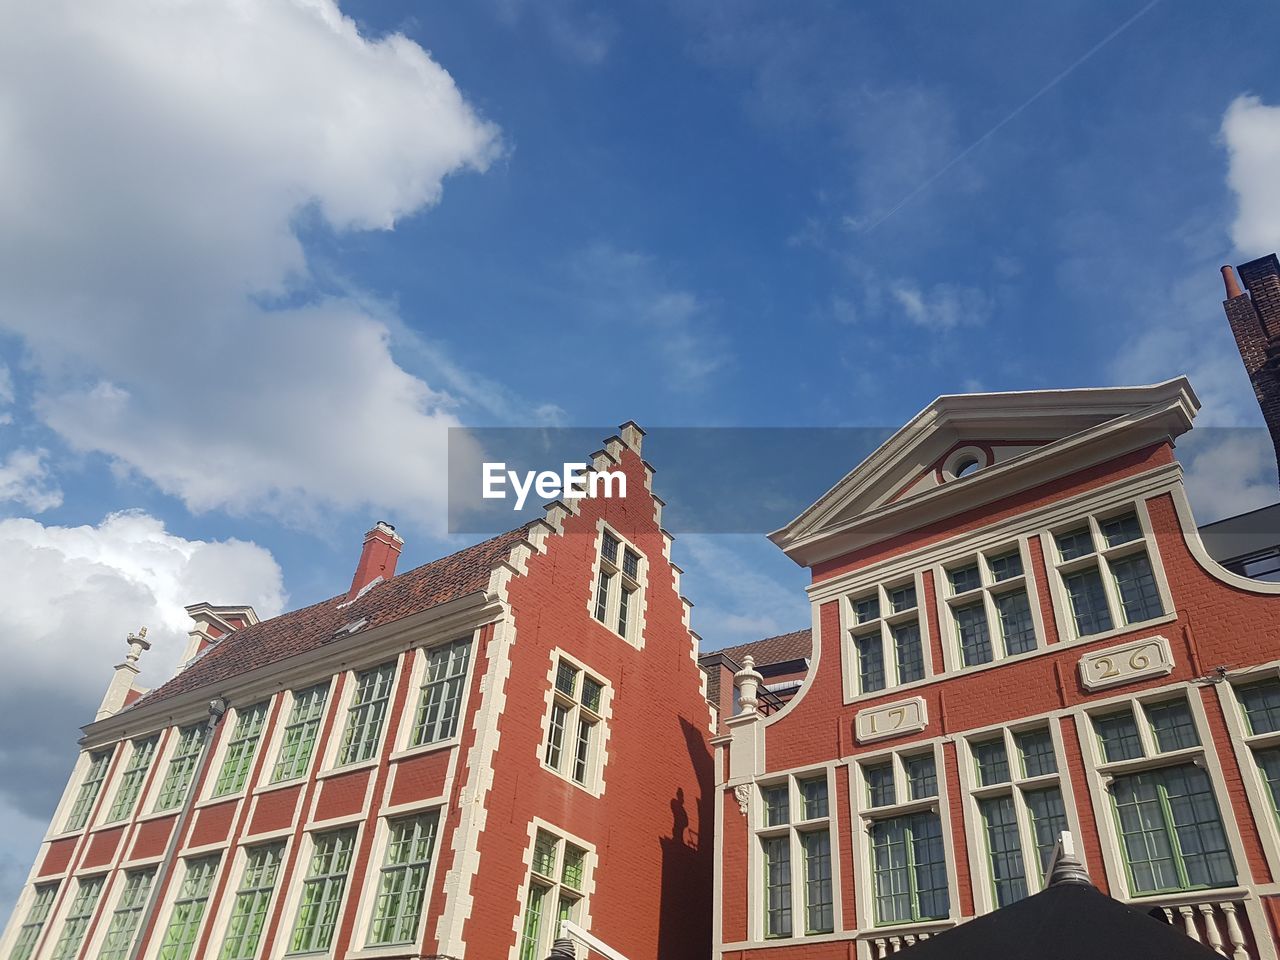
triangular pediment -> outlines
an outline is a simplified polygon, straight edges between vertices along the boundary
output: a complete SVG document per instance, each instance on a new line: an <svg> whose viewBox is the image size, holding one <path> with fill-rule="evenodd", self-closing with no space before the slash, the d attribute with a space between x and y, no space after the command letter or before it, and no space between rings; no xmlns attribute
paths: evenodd
<svg viewBox="0 0 1280 960"><path fill-rule="evenodd" d="M1136 449L1163 437L1171 438L1189 429L1199 403L1185 376L1148 386L954 395L938 397L786 527L770 535L772 540L803 564L814 551L799 549L869 520L893 513L908 514L913 504L954 499L956 512L1010 493L1010 478L1025 473L1027 487L1099 461L1088 452L1115 457L1119 448Z"/></svg>

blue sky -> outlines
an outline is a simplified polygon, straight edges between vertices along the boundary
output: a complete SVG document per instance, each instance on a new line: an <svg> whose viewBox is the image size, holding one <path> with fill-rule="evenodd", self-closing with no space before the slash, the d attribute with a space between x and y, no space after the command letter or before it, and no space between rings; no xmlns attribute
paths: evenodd
<svg viewBox="0 0 1280 960"><path fill-rule="evenodd" d="M894 426L941 393L1138 383L1189 373L1204 402L1203 423L1256 427L1261 421L1221 312L1218 268L1280 247L1280 79L1257 39L1280 32L1280 7L1182 2L1010 5L703 2L593 5L585 0L277 4L269 10L206 0L162 10L136 0L26 7L0 0L12 29L0 41L0 395L0 563L6 583L21 584L0 614L11 677L6 702L35 711L39 733L1 747L0 908L15 894L71 761L76 725L89 719L130 628L152 626L154 675L176 662L183 602L248 600L271 614L345 589L364 529L381 517L406 536L405 568L461 545L443 532L443 429L453 425ZM714 647L804 624L802 574L761 537L687 536L676 544L698 629ZM1242 439L1190 466L1202 520L1274 500L1268 445Z"/></svg>

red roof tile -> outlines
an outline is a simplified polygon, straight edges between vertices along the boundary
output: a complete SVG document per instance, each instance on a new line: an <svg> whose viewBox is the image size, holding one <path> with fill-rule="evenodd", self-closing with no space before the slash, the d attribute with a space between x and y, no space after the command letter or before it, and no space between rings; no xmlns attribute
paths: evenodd
<svg viewBox="0 0 1280 960"><path fill-rule="evenodd" d="M811 628L806 628L785 634L726 648L707 652L710 654L722 654L741 664L744 657L750 654L754 659L755 665L759 667L809 657L812 649Z"/></svg>
<svg viewBox="0 0 1280 960"><path fill-rule="evenodd" d="M492 570L526 534L530 525L526 525L398 575L371 588L348 606L341 606L347 593L234 631L205 652L183 672L136 700L136 705L151 704L182 693L225 682L241 674L311 651L334 639L335 633L347 624L365 619L362 631L394 621L487 588Z"/></svg>

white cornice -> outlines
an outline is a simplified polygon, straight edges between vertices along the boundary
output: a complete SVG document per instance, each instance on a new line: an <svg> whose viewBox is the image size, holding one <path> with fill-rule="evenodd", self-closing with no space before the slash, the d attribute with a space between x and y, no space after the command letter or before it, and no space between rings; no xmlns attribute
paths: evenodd
<svg viewBox="0 0 1280 960"><path fill-rule="evenodd" d="M939 397L789 525L769 535L798 564L809 566L1006 497L1165 439L1170 440L1189 429L1199 404L1185 376L1150 386ZM943 451L931 449L959 438L990 433L1058 436L1058 440L962 479L889 503L874 495L891 480L924 448L936 455ZM849 519L840 516L856 502L870 500L871 506Z"/></svg>
<svg viewBox="0 0 1280 960"><path fill-rule="evenodd" d="M202 718L207 712L206 702L213 696L225 696L233 705L255 702L281 690L322 680L343 669L366 666L404 649L472 630L500 614L502 606L485 592L475 592L417 613L336 639L300 654L148 704L144 703L82 727L82 743L87 748Z"/></svg>

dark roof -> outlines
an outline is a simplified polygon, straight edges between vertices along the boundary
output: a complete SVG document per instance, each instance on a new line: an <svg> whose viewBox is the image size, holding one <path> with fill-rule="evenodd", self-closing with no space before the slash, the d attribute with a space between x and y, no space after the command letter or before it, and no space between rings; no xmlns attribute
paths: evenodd
<svg viewBox="0 0 1280 960"><path fill-rule="evenodd" d="M1061 960L1133 960L1137 958L1159 958L1163 960L1212 960L1218 955L1173 926L1149 916L1144 910L1124 905L1085 883L1056 883L1037 894L943 932L894 954L895 960Z"/></svg>
<svg viewBox="0 0 1280 960"><path fill-rule="evenodd" d="M811 629L801 630L740 645L706 652L701 656L700 660L709 660L720 655L727 657L740 667L745 656L752 655L757 668L764 666L806 658L810 655L812 645ZM705 670L707 677L706 698L712 703L718 705L720 693L720 675L718 670Z"/></svg>
<svg viewBox="0 0 1280 960"><path fill-rule="evenodd" d="M744 657L748 655L752 656L757 668L768 665L810 657L812 646L811 628L800 630L736 646L708 652L708 654L722 654L741 664Z"/></svg>
<svg viewBox="0 0 1280 960"><path fill-rule="evenodd" d="M236 676L311 651L335 639L335 633L348 624L365 620L362 630L389 623L487 588L491 571L527 533L531 523L380 582L349 605L343 606L346 594L236 630L211 647L181 673L138 699L134 705L151 704L182 693L224 682Z"/></svg>

